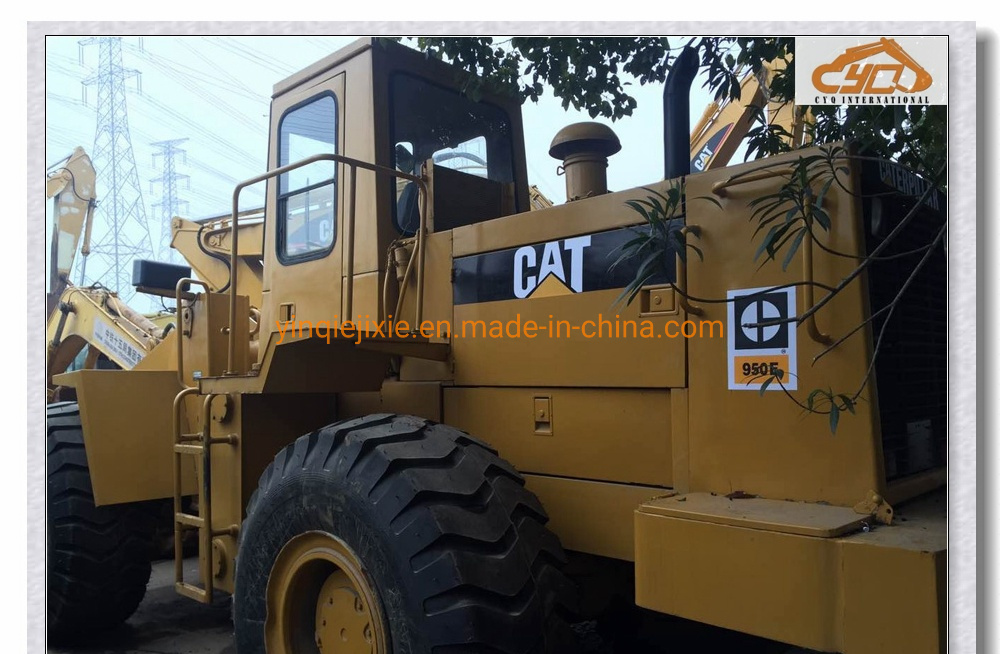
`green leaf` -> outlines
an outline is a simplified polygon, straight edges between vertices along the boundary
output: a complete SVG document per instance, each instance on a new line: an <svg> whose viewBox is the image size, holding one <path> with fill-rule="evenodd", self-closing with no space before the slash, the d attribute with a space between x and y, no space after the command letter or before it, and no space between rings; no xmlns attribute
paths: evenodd
<svg viewBox="0 0 1000 654"><path fill-rule="evenodd" d="M699 196L692 199L695 200L704 200L710 202L715 205L720 209L723 209L721 202L713 196Z"/></svg>
<svg viewBox="0 0 1000 654"><path fill-rule="evenodd" d="M756 261L769 247L773 242L775 233L779 226L772 226L755 252L753 259Z"/></svg>
<svg viewBox="0 0 1000 654"><path fill-rule="evenodd" d="M629 200L624 203L645 218L644 219L648 222L652 222L649 214L646 210L638 201L633 200Z"/></svg>
<svg viewBox="0 0 1000 654"><path fill-rule="evenodd" d="M830 231L831 221L826 211L815 205L812 210L812 214L815 219L825 231Z"/></svg>
<svg viewBox="0 0 1000 654"><path fill-rule="evenodd" d="M852 398L845 394L841 394L837 396L842 400L845 410L848 410L853 416L855 413L855 408L856 404Z"/></svg>
<svg viewBox="0 0 1000 654"><path fill-rule="evenodd" d="M831 433L835 434L836 432L839 421L839 410L838 406L833 402L830 409L829 418Z"/></svg>
<svg viewBox="0 0 1000 654"><path fill-rule="evenodd" d="M807 232L807 228L801 228L791 244L782 263L782 270L786 271L788 266L793 258L803 239Z"/></svg>
<svg viewBox="0 0 1000 654"><path fill-rule="evenodd" d="M778 226L771 241L766 249L768 253L768 259L774 259L775 255L787 240L793 236L795 232L788 233L792 226L792 224L787 223Z"/></svg>
<svg viewBox="0 0 1000 654"><path fill-rule="evenodd" d="M772 376L765 380L761 385L759 391L761 397L763 397L768 387L775 378Z"/></svg>
<svg viewBox="0 0 1000 654"><path fill-rule="evenodd" d="M825 197L831 186L835 180L835 176L831 176L825 183L817 197L816 206L821 207L823 203Z"/></svg>

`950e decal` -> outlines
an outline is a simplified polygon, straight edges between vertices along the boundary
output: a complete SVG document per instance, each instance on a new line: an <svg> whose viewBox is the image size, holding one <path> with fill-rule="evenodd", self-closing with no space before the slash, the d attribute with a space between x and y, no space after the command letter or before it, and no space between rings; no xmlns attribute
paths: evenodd
<svg viewBox="0 0 1000 654"><path fill-rule="evenodd" d="M730 290L727 294L728 304L728 322L727 326L728 348L728 389L733 390L759 390L763 383L782 371L780 382L776 379L767 387L766 391L797 390L797 358L795 322L783 322L776 324L766 324L773 321L786 320L796 315L796 296L794 287L776 290L764 288Z"/></svg>

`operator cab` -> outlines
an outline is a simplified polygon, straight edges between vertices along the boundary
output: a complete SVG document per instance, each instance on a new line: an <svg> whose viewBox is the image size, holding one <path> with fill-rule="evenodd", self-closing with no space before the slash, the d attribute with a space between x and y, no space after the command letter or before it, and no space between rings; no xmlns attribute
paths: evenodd
<svg viewBox="0 0 1000 654"><path fill-rule="evenodd" d="M449 288L421 260L405 280L400 271L414 260L420 216L420 177L426 182L426 235L530 210L519 98L482 92L476 101L463 92L472 77L404 46L384 39L361 39L274 86L268 168L272 171L321 153L349 159L317 161L267 179L260 361L264 363L269 343L290 326L385 320L398 306L411 325L422 304L422 272L428 272L427 286Z"/></svg>
<svg viewBox="0 0 1000 654"><path fill-rule="evenodd" d="M440 206L441 211L435 211L434 232L516 213L519 208L515 191L513 131L509 114L498 105L474 101L456 89L441 86L413 74L398 72L390 75L390 137L394 168L417 175L426 161L434 162L436 184L447 188L449 203ZM410 182L398 189L393 218L399 233L408 236L415 235L418 221L416 185Z"/></svg>

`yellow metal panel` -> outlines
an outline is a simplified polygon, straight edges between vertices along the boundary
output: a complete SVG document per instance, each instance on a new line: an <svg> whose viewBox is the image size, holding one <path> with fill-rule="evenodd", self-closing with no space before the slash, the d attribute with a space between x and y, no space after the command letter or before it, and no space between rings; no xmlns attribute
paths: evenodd
<svg viewBox="0 0 1000 654"><path fill-rule="evenodd" d="M436 361L411 357L403 357L401 364L399 377L401 381L451 381L454 376L452 361Z"/></svg>
<svg viewBox="0 0 1000 654"><path fill-rule="evenodd" d="M844 654L881 654L885 652L904 652L908 654L938 654L946 651L947 566L945 551L926 551L874 546L860 540L855 542L845 542L842 549L843 573L846 582L844 593Z"/></svg>
<svg viewBox="0 0 1000 654"><path fill-rule="evenodd" d="M354 275L354 288L352 314L352 319L355 323L363 326L366 322L377 323L381 321L379 314L381 303L382 288L381 283L382 275L378 272L369 272ZM344 282L345 288L347 283L345 277ZM333 321L332 317L328 319Z"/></svg>
<svg viewBox="0 0 1000 654"><path fill-rule="evenodd" d="M942 491L897 508L897 521L891 526L877 526L870 532L856 531L830 539L800 535L835 531L816 527L847 520L846 508L822 505L795 508L790 501L776 520L775 507L761 500L733 500L733 506L759 504L758 510L748 510L746 516L721 515L719 508L685 513L675 508L690 501L697 508L701 496L649 500L635 514L636 603L651 609L816 650L857 654L892 652L931 654L945 651L947 594L945 497Z"/></svg>
<svg viewBox="0 0 1000 654"><path fill-rule="evenodd" d="M542 242L621 227L636 223L638 215L625 206L626 201L634 199L645 199L650 193L640 188L589 198L585 201L563 204L541 210L529 211L504 218L461 227L454 230L454 255L458 257L476 253L504 249L528 243Z"/></svg>
<svg viewBox="0 0 1000 654"><path fill-rule="evenodd" d="M566 549L628 561L635 560L633 517L635 507L647 500L671 492L661 488L550 477L525 473L526 486L538 496L550 518L547 526L559 536L561 542Z"/></svg>
<svg viewBox="0 0 1000 654"><path fill-rule="evenodd" d="M422 321L432 323L427 327L432 329L435 335L447 339L450 335L453 302L452 279L452 232L429 233L425 239L425 248L424 301ZM419 325L414 324L418 291L415 270L411 274L405 294L403 307L397 320L405 320L411 329L419 329ZM399 284L391 280L388 313L394 312L398 297L395 291Z"/></svg>
<svg viewBox="0 0 1000 654"><path fill-rule="evenodd" d="M518 469L527 472L580 478L662 486L671 486L670 400L666 391L638 390L600 390L552 388L444 388L444 421L487 441ZM551 398L550 426L545 434L536 432L535 397Z"/></svg>
<svg viewBox="0 0 1000 654"><path fill-rule="evenodd" d="M695 338L688 342L688 367L691 489L726 493L737 490L777 499L819 500L850 507L871 490L885 492L881 458L881 440L872 392L875 383L869 383L856 406L856 415L843 414L836 433L832 435L827 415L805 413L780 391L728 390L727 339ZM691 239L704 252L704 258L688 257L688 293L699 298L725 299L729 290L766 287L801 282L804 278L802 253L798 254L783 273L780 261L761 264L753 256L766 230L754 236L757 221L751 219L750 200L778 190L785 180L781 176L729 186L721 197L713 193L713 184L750 169L750 165L714 170L687 178L688 225L700 228L700 237ZM811 339L804 326L797 330L797 341L798 389L790 392L802 405L815 387L853 394L865 377L870 349L868 333L863 329L818 362L811 362L826 346ZM818 234L821 245L843 252L863 251L859 203L835 183L823 202L832 222L832 231ZM836 339L863 322L868 312L863 274L816 314L819 329ZM820 256L818 247L813 266L815 281L834 286L857 265L852 257ZM727 303L692 302L704 311L703 319L727 321ZM796 293L799 315L807 310L801 286ZM722 206L698 200L699 196L715 198ZM849 192L853 187L849 175L843 179ZM800 155L796 153L783 158L790 162ZM817 301L826 292L816 291Z"/></svg>
<svg viewBox="0 0 1000 654"><path fill-rule="evenodd" d="M686 492L690 489L689 470L689 432L688 393L687 389L672 389L670 393L671 407L671 437L673 473L672 478L673 488L679 492Z"/></svg>
<svg viewBox="0 0 1000 654"><path fill-rule="evenodd" d="M356 57L364 51L371 48L373 39L369 37L359 39L286 78L274 84L272 93L275 97L285 94L299 86L307 86L312 81L329 71Z"/></svg>
<svg viewBox="0 0 1000 654"><path fill-rule="evenodd" d="M851 508L830 506L811 503L752 498L744 499L730 499L724 496L705 493L691 493L681 496L652 500L639 507L638 511L650 514L786 533L828 538L859 530L863 521L871 518L855 513Z"/></svg>
<svg viewBox="0 0 1000 654"><path fill-rule="evenodd" d="M339 420L384 412L414 415L439 422L443 419L441 413L442 395L440 382L401 382L393 380L388 380L383 383L381 391L371 392L353 392L343 393L337 396L337 412Z"/></svg>
<svg viewBox="0 0 1000 654"><path fill-rule="evenodd" d="M146 357L135 366L134 370L166 370L175 371L177 366L176 340L180 332L174 327L163 340L149 352Z"/></svg>
<svg viewBox="0 0 1000 654"><path fill-rule="evenodd" d="M636 602L641 606L662 612L823 651L840 651L839 609L841 605L838 577L839 560L835 541L658 516L635 512Z"/></svg>
<svg viewBox="0 0 1000 654"><path fill-rule="evenodd" d="M453 342L456 383L462 385L667 388L685 386L685 339L666 337L667 320L684 321L683 316L651 316L640 319L638 302L626 307L614 305L621 291L613 289L585 293L459 305L455 307L455 335ZM531 320L547 329L537 331L535 338L507 336L506 324L519 318L521 326ZM653 332L663 338L633 338L631 326L627 337L619 331L626 320L651 322ZM586 321L598 321L599 317L609 323L601 337L587 325L587 333L596 335L587 339L580 329ZM481 335L495 321L500 321L505 331L502 338ZM616 316L620 316L618 337L612 335Z"/></svg>
<svg viewBox="0 0 1000 654"><path fill-rule="evenodd" d="M76 388L83 426L84 440L96 504L101 505L173 497L173 456L172 403L180 389L175 371L143 371L81 370L60 377L60 382ZM183 494L196 493L193 464L183 469Z"/></svg>
<svg viewBox="0 0 1000 654"><path fill-rule="evenodd" d="M196 385L199 379L224 375L228 364L228 334L223 330L229 326L230 297L225 294L206 293L198 295L197 301L184 307L178 321L179 338L183 338L183 373L186 385ZM236 358L233 365L238 373L248 371L249 341L249 302L247 296L237 296L237 323L234 327L236 335Z"/></svg>

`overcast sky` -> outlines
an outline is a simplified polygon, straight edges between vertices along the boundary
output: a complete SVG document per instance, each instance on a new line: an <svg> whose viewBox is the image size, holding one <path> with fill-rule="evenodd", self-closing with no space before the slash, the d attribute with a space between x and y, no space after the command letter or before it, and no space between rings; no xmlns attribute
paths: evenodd
<svg viewBox="0 0 1000 654"><path fill-rule="evenodd" d="M185 217L200 218L229 212L233 185L266 169L269 100L274 83L353 41L356 37L315 37L293 36L217 37L192 36L188 37L127 37L122 40L123 65L141 72L141 92L135 79L130 80L127 101L129 126L143 202L154 246L159 243L160 211L152 205L161 199L162 186L150 182L162 174L162 157L154 163L154 142L185 138L186 159L177 160L177 172L190 176L180 187L179 197L187 201ZM47 37L46 42L46 161L49 165L68 155L78 145L92 152L96 127L97 86L87 86L85 105L83 81L97 70L99 45L80 46L78 37ZM636 82L629 89L639 104L633 116L610 124L621 139L623 149L609 163L609 187L616 191L662 180L662 85L641 86ZM555 174L558 162L547 155L553 135L564 125L590 119L585 113L564 110L548 90L539 103L527 102L523 108L529 181L555 202L564 201L564 180ZM691 119L694 124L711 98L698 79L691 94ZM243 192L244 209L263 205L263 185ZM98 193L107 188L98 171ZM98 210L95 236L102 216Z"/></svg>

